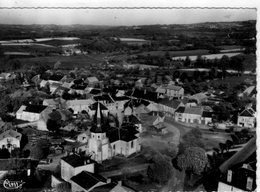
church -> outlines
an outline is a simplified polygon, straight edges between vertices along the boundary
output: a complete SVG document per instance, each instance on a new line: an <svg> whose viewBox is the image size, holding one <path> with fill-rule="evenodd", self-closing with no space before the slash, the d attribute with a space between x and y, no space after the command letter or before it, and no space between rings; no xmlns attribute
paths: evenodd
<svg viewBox="0 0 260 192"><path fill-rule="evenodd" d="M138 136L139 136L138 126L137 128L134 124L126 123L122 123L121 127L111 127L109 124L108 119L104 117L101 110L99 101L97 104L97 108L93 120L92 126L90 130L90 137L88 140L87 145L88 145L86 153L90 155L92 159L98 162L101 162L105 160L110 159L114 156L121 155L126 157L137 152L141 149Z"/></svg>

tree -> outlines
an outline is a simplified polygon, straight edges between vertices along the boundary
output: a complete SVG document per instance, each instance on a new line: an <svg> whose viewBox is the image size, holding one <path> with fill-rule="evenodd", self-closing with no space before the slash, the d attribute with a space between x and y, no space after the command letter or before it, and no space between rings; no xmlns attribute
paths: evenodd
<svg viewBox="0 0 260 192"><path fill-rule="evenodd" d="M10 154L7 148L3 148L1 149L0 150L0 159L5 159L10 158Z"/></svg>
<svg viewBox="0 0 260 192"><path fill-rule="evenodd" d="M220 60L220 68L222 71L222 79L226 77L226 69L229 65L230 61L228 56L225 55L224 54Z"/></svg>
<svg viewBox="0 0 260 192"><path fill-rule="evenodd" d="M150 179L161 184L164 184L172 177L173 173L173 167L171 163L171 159L168 157L159 153L157 153L153 156L152 161L153 163L149 166L147 174Z"/></svg>
<svg viewBox="0 0 260 192"><path fill-rule="evenodd" d="M182 169L186 171L190 171L194 174L201 175L208 163L208 159L206 153L204 149L197 147L190 147L185 150L183 154L179 155L177 158L177 165Z"/></svg>
<svg viewBox="0 0 260 192"><path fill-rule="evenodd" d="M201 131L197 128L196 128L194 129L193 129L183 136L183 140L180 144L179 147L179 151L180 153L184 153L184 152L187 148L194 147L204 148L205 147L202 141L201 142L202 135Z"/></svg>
<svg viewBox="0 0 260 192"><path fill-rule="evenodd" d="M189 67L191 63L191 61L189 57L190 56L186 56L184 63L185 68L186 67Z"/></svg>

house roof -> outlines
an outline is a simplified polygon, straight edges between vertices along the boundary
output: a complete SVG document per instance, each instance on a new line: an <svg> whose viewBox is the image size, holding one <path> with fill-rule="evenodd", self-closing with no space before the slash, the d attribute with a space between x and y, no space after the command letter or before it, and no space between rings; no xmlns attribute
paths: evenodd
<svg viewBox="0 0 260 192"><path fill-rule="evenodd" d="M105 183L106 181L106 179L100 175L98 174L93 173L85 171L82 171L82 172L72 177L71 180L72 181L74 182L86 190L88 190L94 186L98 183L101 182Z"/></svg>
<svg viewBox="0 0 260 192"><path fill-rule="evenodd" d="M101 93L101 90L100 89L96 89L94 88L90 90L89 94L96 95Z"/></svg>
<svg viewBox="0 0 260 192"><path fill-rule="evenodd" d="M40 113L45 109L46 109L47 106L39 105L32 105L30 104L25 106L27 107L23 110L25 111L33 113Z"/></svg>
<svg viewBox="0 0 260 192"><path fill-rule="evenodd" d="M62 160L66 162L70 165L75 168L75 167L79 167L84 165L96 163L95 161L90 158L86 157L88 158L80 156L77 154L71 154L73 155L66 156L61 158Z"/></svg>
<svg viewBox="0 0 260 192"><path fill-rule="evenodd" d="M68 100L66 103L67 106L69 107L70 106L85 105L90 105L94 103L95 102L91 99L83 99L75 100L77 99L73 100Z"/></svg>
<svg viewBox="0 0 260 192"><path fill-rule="evenodd" d="M159 86L156 90L157 93L161 93L165 94L166 93L166 89L160 86L160 88Z"/></svg>
<svg viewBox="0 0 260 192"><path fill-rule="evenodd" d="M125 121L129 121L131 123L136 124L140 124L141 122L135 115L131 115L127 117L125 115L124 120Z"/></svg>
<svg viewBox="0 0 260 192"><path fill-rule="evenodd" d="M110 143L112 143L116 141L120 140L128 142L138 138L133 134L137 132L135 132L135 127L131 127L134 129L133 132L131 132L127 129L121 128L112 128L107 132L107 136L109 139Z"/></svg>
<svg viewBox="0 0 260 192"><path fill-rule="evenodd" d="M209 97L204 93L198 93L193 95L189 98L191 99L195 99L200 101Z"/></svg>
<svg viewBox="0 0 260 192"><path fill-rule="evenodd" d="M96 78L98 77L88 77L87 80L89 83L92 83L100 81Z"/></svg>
<svg viewBox="0 0 260 192"><path fill-rule="evenodd" d="M174 90L174 91L178 91L182 89L182 87L174 85L169 85L165 88L167 89Z"/></svg>
<svg viewBox="0 0 260 192"><path fill-rule="evenodd" d="M18 132L11 129L9 130L8 130L4 132L1 134L0 135L0 140L1 140L7 137L11 137L15 138L19 140L21 140L22 136L22 134Z"/></svg>
<svg viewBox="0 0 260 192"><path fill-rule="evenodd" d="M181 107L177 107L179 108L174 112L179 113L184 113L185 109L185 107L183 106L179 106Z"/></svg>
<svg viewBox="0 0 260 192"><path fill-rule="evenodd" d="M161 100L159 103L172 108L175 109L179 108L178 107L182 102L178 100L170 100L166 98L166 99Z"/></svg>
<svg viewBox="0 0 260 192"><path fill-rule="evenodd" d="M114 101L109 94L105 94L98 96L94 96L93 98L97 101L108 101L109 103L113 103Z"/></svg>
<svg viewBox="0 0 260 192"><path fill-rule="evenodd" d="M255 117L254 113L255 115L255 111L251 108L249 108L244 110L239 114L239 116L250 117Z"/></svg>
<svg viewBox="0 0 260 192"><path fill-rule="evenodd" d="M202 115L203 111L203 108L201 107L186 107L184 113L191 114Z"/></svg>
<svg viewBox="0 0 260 192"><path fill-rule="evenodd" d="M95 189L90 190L90 192L111 192L113 189L117 184L113 182L110 183L93 188Z"/></svg>

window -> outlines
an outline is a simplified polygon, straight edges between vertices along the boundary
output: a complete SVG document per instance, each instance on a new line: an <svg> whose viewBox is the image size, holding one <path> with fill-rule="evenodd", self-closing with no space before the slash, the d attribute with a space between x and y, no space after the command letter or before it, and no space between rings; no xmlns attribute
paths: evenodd
<svg viewBox="0 0 260 192"><path fill-rule="evenodd" d="M135 147L134 146L134 142L132 140L131 142L131 148Z"/></svg>
<svg viewBox="0 0 260 192"><path fill-rule="evenodd" d="M100 139L100 135L98 135L98 139Z"/></svg>
<svg viewBox="0 0 260 192"><path fill-rule="evenodd" d="M115 145L113 145L113 149L115 150Z"/></svg>

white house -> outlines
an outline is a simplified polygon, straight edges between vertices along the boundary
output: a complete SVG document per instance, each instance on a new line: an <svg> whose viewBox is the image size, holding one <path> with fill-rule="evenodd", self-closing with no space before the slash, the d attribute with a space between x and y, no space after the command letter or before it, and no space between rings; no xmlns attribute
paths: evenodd
<svg viewBox="0 0 260 192"><path fill-rule="evenodd" d="M20 148L20 144L22 136L22 134L17 132L18 131L15 131L11 129L6 131L1 134L0 135L0 147L3 148L7 148L10 152L15 148Z"/></svg>
<svg viewBox="0 0 260 192"><path fill-rule="evenodd" d="M256 127L256 111L250 107L251 108L248 108L244 110L240 113L239 112L238 118L237 125L241 127L245 127L252 128Z"/></svg>
<svg viewBox="0 0 260 192"><path fill-rule="evenodd" d="M33 121L37 121L39 120L41 115L44 111L45 110L47 109L47 106L39 105L22 105L16 113L16 118L21 120L33 122Z"/></svg>
<svg viewBox="0 0 260 192"><path fill-rule="evenodd" d="M86 171L94 173L95 161L89 158L83 157L77 154L72 154L61 158L61 178L66 181L69 182L72 177L82 172L82 171Z"/></svg>
<svg viewBox="0 0 260 192"><path fill-rule="evenodd" d="M208 110L205 109L205 107L199 106L180 106L175 112L175 121L183 122L188 123L205 124L205 125L211 122L212 122L212 111Z"/></svg>
<svg viewBox="0 0 260 192"><path fill-rule="evenodd" d="M174 85L169 85L165 88L166 90L166 94L168 97L181 99L182 97L183 99L184 93L184 89L182 87Z"/></svg>
<svg viewBox="0 0 260 192"><path fill-rule="evenodd" d="M83 99L79 100L68 100L66 103L66 107L67 109L71 108L74 112L74 114L76 114L82 112L83 110L87 112L91 109L88 108L95 102L93 99Z"/></svg>

